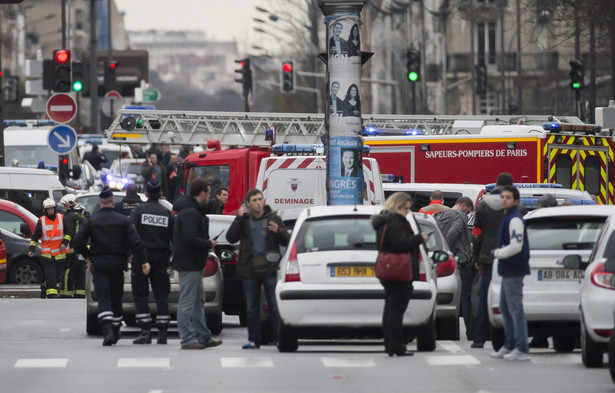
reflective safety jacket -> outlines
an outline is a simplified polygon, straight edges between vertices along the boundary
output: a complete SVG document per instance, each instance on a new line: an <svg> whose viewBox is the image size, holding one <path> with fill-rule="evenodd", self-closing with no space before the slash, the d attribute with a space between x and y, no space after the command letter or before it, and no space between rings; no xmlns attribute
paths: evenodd
<svg viewBox="0 0 615 393"><path fill-rule="evenodd" d="M64 229L65 225L64 220L64 215L57 213L54 220L52 220L45 215L40 218L30 242L30 251L34 251L39 239L41 240L41 257L50 259L53 257L57 260L65 259L67 253L71 250L67 248L62 251L59 249L64 239Z"/></svg>
<svg viewBox="0 0 615 393"><path fill-rule="evenodd" d="M79 226L85 219L85 209L81 208L81 209L70 208L65 214L64 227L64 237L63 244L68 246L72 239L79 230ZM74 253L74 250L71 244L70 253Z"/></svg>

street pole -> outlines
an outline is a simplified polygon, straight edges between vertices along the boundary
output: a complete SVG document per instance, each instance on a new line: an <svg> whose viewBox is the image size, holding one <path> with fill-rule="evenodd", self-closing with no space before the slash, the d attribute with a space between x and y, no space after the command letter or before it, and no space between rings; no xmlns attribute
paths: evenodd
<svg viewBox="0 0 615 393"><path fill-rule="evenodd" d="M522 61L521 57L522 53L521 40L521 15L520 0L517 0L516 8L517 18L516 22L517 24L517 57L516 61L517 77L517 106L519 113L523 113L523 97L522 74Z"/></svg>
<svg viewBox="0 0 615 393"><path fill-rule="evenodd" d="M505 67L505 56L504 23L504 14L505 0L501 0L499 5L500 9L500 44L501 48L500 55L500 67L501 89L501 114L503 115L507 113L506 108L506 90Z"/></svg>
<svg viewBox="0 0 615 393"><path fill-rule="evenodd" d="M472 115L476 115L476 92L475 85L476 87L475 72L475 25L476 21L474 13L473 1L470 1L470 23L471 27L470 29L471 35L470 39L471 47L471 58L469 64L469 68L472 84L471 90L472 104Z"/></svg>
<svg viewBox="0 0 615 393"><path fill-rule="evenodd" d="M98 42L97 39L96 22L97 24L96 15L96 6L97 0L90 0L90 77L91 119L91 128L95 133L98 132L100 127L98 91L98 74L97 51Z"/></svg>
<svg viewBox="0 0 615 393"><path fill-rule="evenodd" d="M111 14L112 0L107 0L107 13L108 19L107 17L108 45L108 62L107 66L111 66L110 65L113 59L112 56L113 47L112 42L112 19ZM109 100L110 106L110 116L112 120L114 117L114 109L113 100Z"/></svg>
<svg viewBox="0 0 615 393"><path fill-rule="evenodd" d="M66 0L62 0L61 5L61 19L62 41L62 49L68 49L67 46L67 38L66 11Z"/></svg>
<svg viewBox="0 0 615 393"><path fill-rule="evenodd" d="M1 74L2 68L2 45L0 45L0 166L5 166L5 157L4 134L4 94L2 90L3 79ZM4 10L0 8L0 39L2 36L2 27L1 22L4 16Z"/></svg>
<svg viewBox="0 0 615 393"><path fill-rule="evenodd" d="M424 114L428 113L428 105L427 86L426 82L427 82L427 65L426 58L427 56L426 43L425 13L424 0L420 0L421 24L421 67L423 76L421 79L422 94L423 108L422 113Z"/></svg>
<svg viewBox="0 0 615 393"><path fill-rule="evenodd" d="M326 101L325 129L326 179L327 205L361 205L363 201L362 133L363 129L360 100L361 96L361 77L362 55L360 45L361 10L365 4L366 0L319 0L319 6L325 16L324 20L327 27L327 87L328 97ZM348 37L347 42L340 37ZM344 102L339 96L345 96Z"/></svg>

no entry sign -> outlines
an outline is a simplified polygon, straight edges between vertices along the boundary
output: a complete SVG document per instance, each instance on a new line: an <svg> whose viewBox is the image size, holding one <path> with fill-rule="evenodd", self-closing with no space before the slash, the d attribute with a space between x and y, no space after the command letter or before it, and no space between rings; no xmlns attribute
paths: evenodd
<svg viewBox="0 0 615 393"><path fill-rule="evenodd" d="M52 120L58 123L68 123L75 118L77 110L77 106L73 97L67 94L62 93L58 93L51 96L48 100L46 106L46 112L48 117Z"/></svg>

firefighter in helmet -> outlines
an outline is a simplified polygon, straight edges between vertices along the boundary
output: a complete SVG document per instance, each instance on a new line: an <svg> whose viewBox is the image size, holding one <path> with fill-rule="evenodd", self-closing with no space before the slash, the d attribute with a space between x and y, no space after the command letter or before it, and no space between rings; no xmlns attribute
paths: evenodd
<svg viewBox="0 0 615 393"><path fill-rule="evenodd" d="M47 298L58 298L58 290L63 277L66 258L69 249L62 242L64 238L65 219L63 214L57 213L56 208L56 202L52 199L48 198L43 201L44 215L40 217L31 239L28 255L33 258L39 239L41 242L41 255L44 262L45 274L45 294Z"/></svg>
<svg viewBox="0 0 615 393"><path fill-rule="evenodd" d="M69 245L72 239L78 231L80 225L86 217L86 212L84 207L77 202L76 194L67 194L60 199L60 203L63 207L65 212L65 226L64 237L62 244L68 247L70 251L66 256L66 270L63 279L63 284L60 293L61 297L66 297L85 298L85 272L86 264L85 260L78 257L73 248Z"/></svg>

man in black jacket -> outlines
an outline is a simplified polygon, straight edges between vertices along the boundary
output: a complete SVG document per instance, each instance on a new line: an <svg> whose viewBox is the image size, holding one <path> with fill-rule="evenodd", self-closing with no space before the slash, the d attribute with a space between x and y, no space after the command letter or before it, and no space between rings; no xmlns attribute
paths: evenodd
<svg viewBox="0 0 615 393"><path fill-rule="evenodd" d="M60 293L61 297L66 297L85 298L86 294L85 289L85 261L78 258L72 245L66 257L66 263L67 275L65 272L63 287ZM65 247L69 247L72 239L78 231L80 225L85 219L85 208L78 203L75 194L66 194L61 198L60 203L64 207L65 213L65 221L64 238L61 244Z"/></svg>
<svg viewBox="0 0 615 393"><path fill-rule="evenodd" d="M173 235L174 216L172 212L162 206L159 202L161 195L160 187L157 181L149 181L146 186L146 193L148 201L136 207L132 212L131 219L137 230L147 250L147 262L134 258L132 262L132 269L131 280L137 323L141 328L141 333L133 342L133 344L151 344L151 328L153 323L148 305L149 289L150 281L157 307L156 324L158 331L157 344L167 344L167 330L170 320L168 301L170 289L170 282L167 270L169 265L170 248Z"/></svg>
<svg viewBox="0 0 615 393"><path fill-rule="evenodd" d="M209 237L209 223L204 211L204 205L209 199L210 185L204 180L200 178L190 184L190 195L180 197L175 203L173 208L177 213L174 229L173 242L173 256L172 267L179 273L180 293L177 314L177 320L182 349L201 349L221 345L222 341L213 338L211 332L207 327L204 308L205 298L205 293L202 281L202 271L205 265L209 250L216 246L216 241Z"/></svg>
<svg viewBox="0 0 615 393"><path fill-rule="evenodd" d="M128 249L140 260L146 261L146 251L140 238L129 219L114 210L115 203L112 191L106 186L99 195L98 203L101 207L100 211L84 221L74 238L72 244L75 250L85 257L93 274L93 281L98 301L99 321L103 329L103 346L110 346L118 341L120 337L120 328L123 317L122 306L124 275Z"/></svg>
<svg viewBox="0 0 615 393"><path fill-rule="evenodd" d="M209 201L206 206L206 210L207 214L223 214L225 204L228 201L229 193L228 189L224 187L218 187L216 190L215 198Z"/></svg>
<svg viewBox="0 0 615 393"><path fill-rule="evenodd" d="M227 239L231 244L240 241L240 250L237 268L237 276L243 280L243 285L246 298L246 303L249 340L242 348L247 349L259 349L261 340L260 335L260 301L261 287L264 287L265 294L271 318L272 330L274 341L277 340L278 309L275 297L276 277L280 255L279 247L288 245L290 237L280 217L273 212L269 206L264 203L262 192L257 189L250 189L246 195L247 206L241 205L237 216L227 231Z"/></svg>

